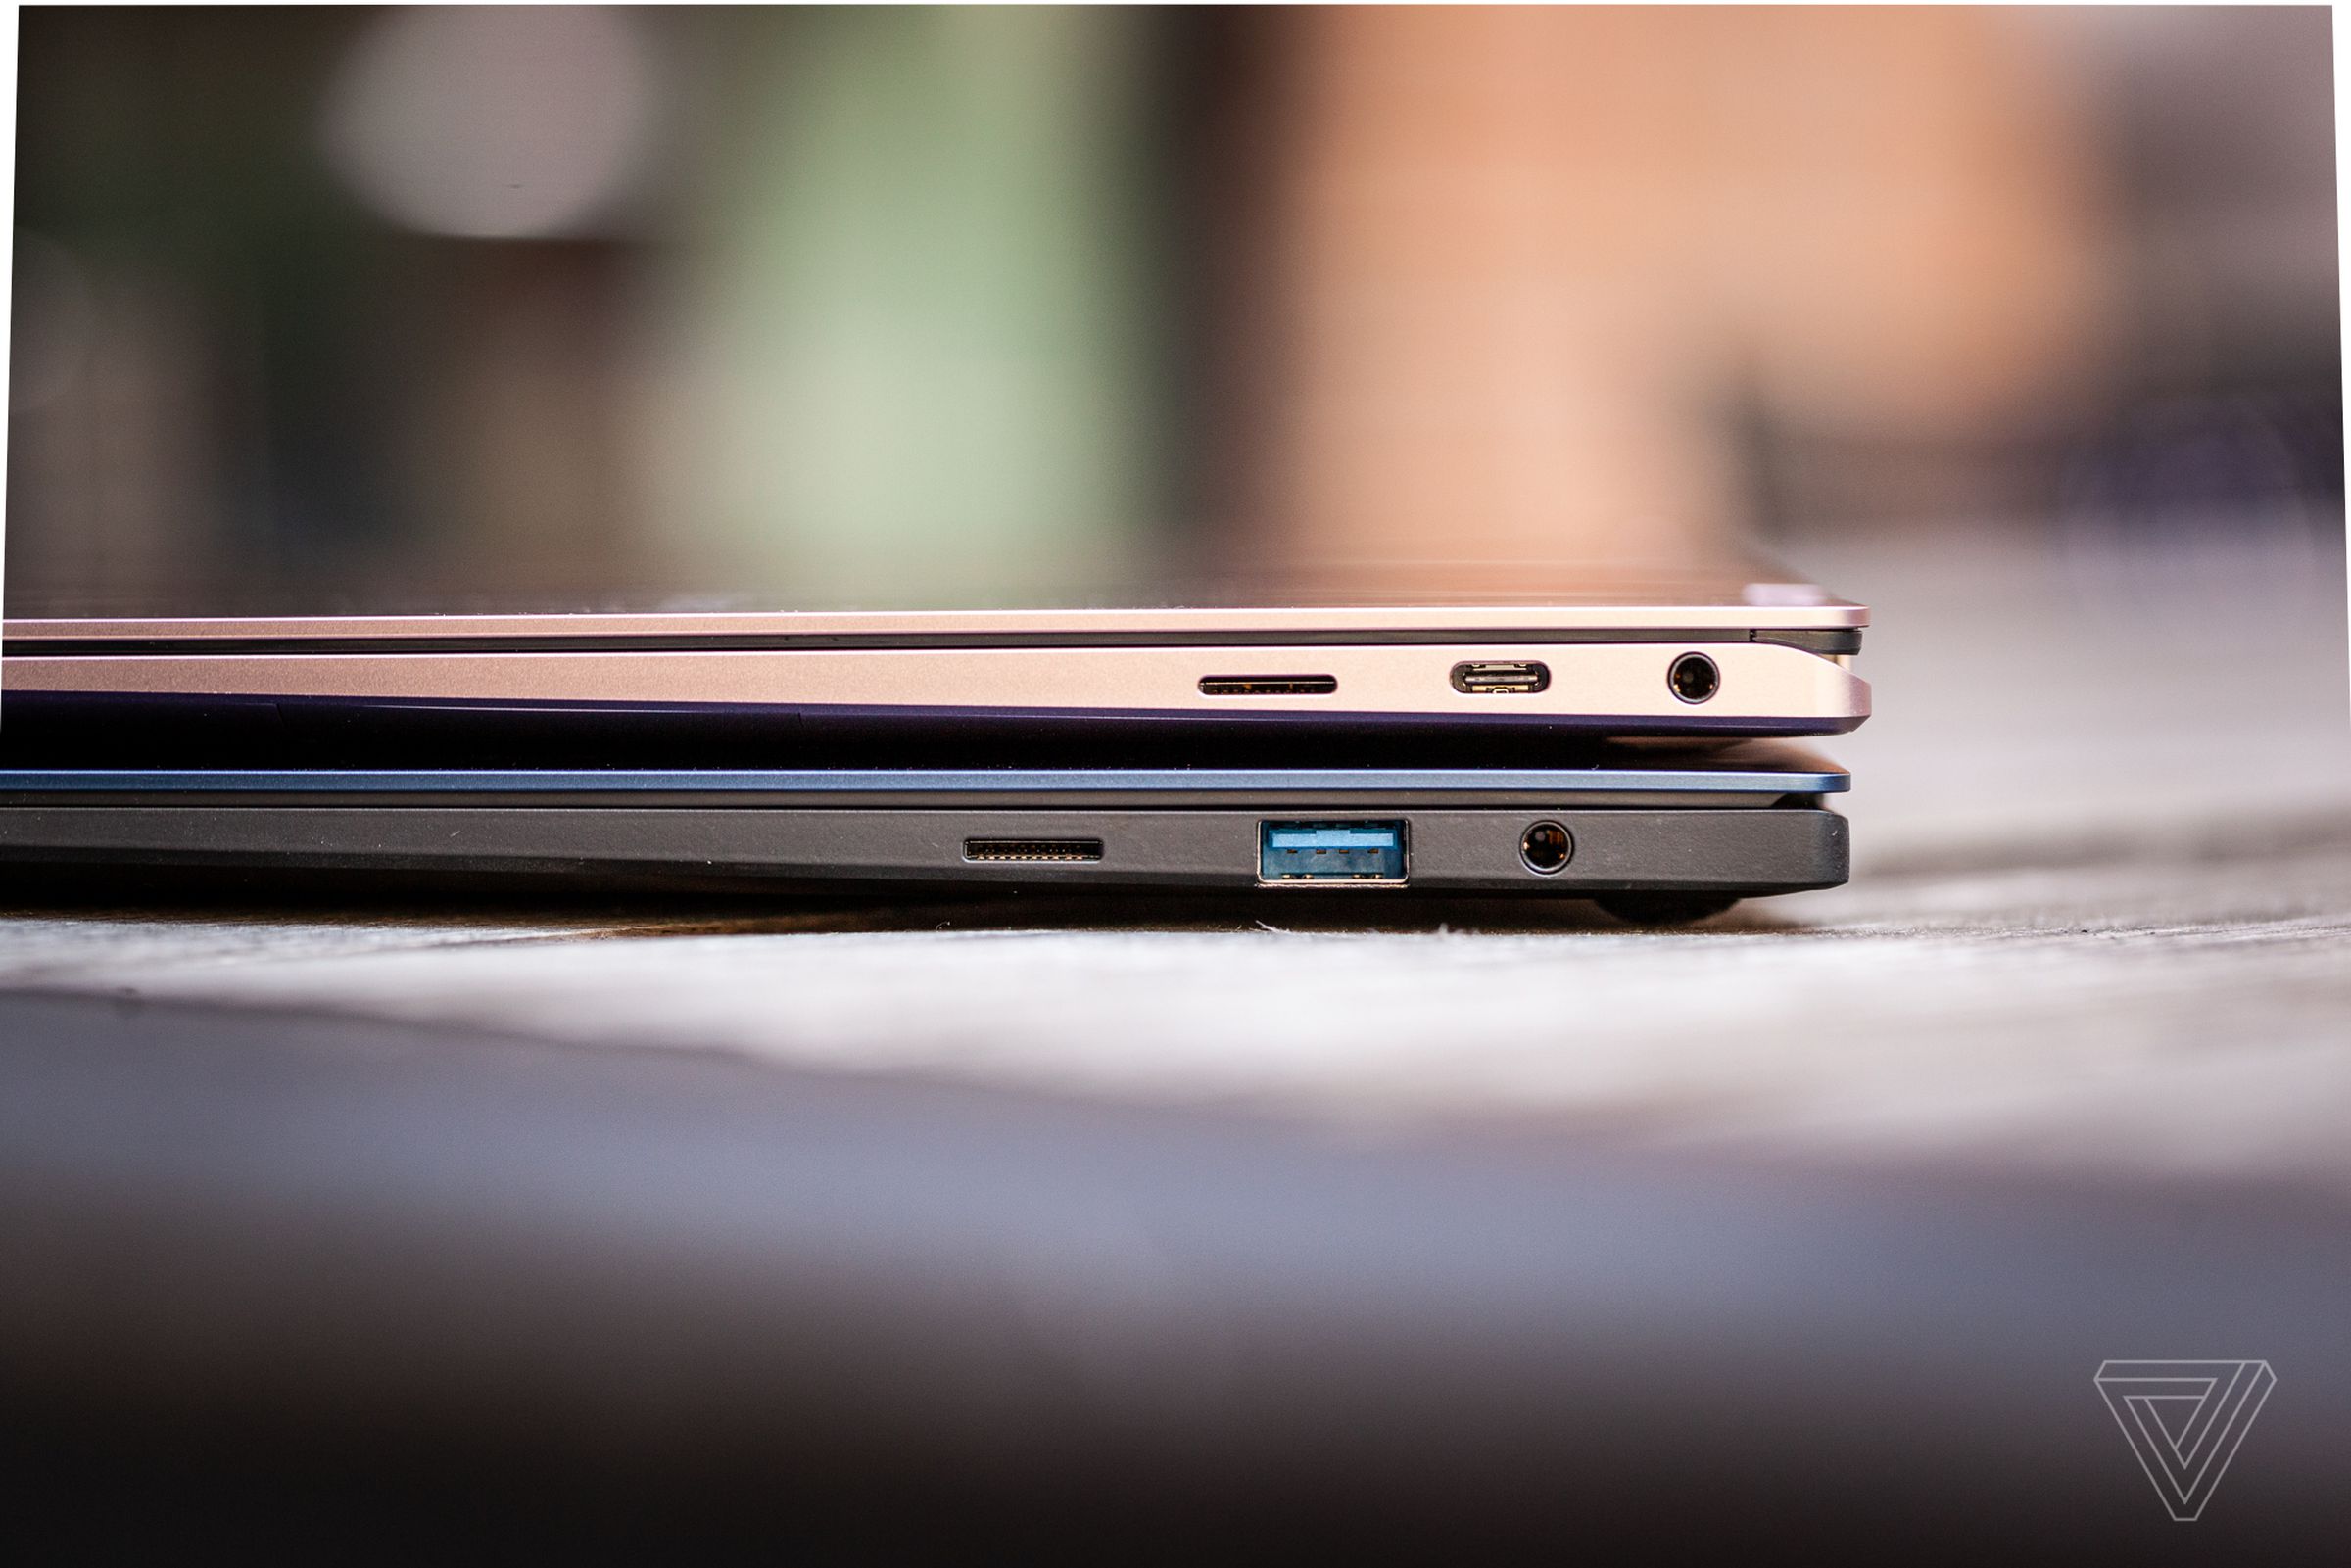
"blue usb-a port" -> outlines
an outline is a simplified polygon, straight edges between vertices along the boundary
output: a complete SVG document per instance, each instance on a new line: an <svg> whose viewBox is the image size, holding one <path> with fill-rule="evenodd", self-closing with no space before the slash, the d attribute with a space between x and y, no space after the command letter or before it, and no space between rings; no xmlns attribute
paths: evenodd
<svg viewBox="0 0 2351 1568"><path fill-rule="evenodd" d="M1308 882L1405 882L1407 875L1405 824L1401 822L1266 822L1261 825L1261 880L1268 883Z"/></svg>

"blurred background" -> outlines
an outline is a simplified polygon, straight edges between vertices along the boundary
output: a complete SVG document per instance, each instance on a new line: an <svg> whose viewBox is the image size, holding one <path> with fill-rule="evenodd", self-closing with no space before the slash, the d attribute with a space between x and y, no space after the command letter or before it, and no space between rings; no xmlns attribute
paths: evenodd
<svg viewBox="0 0 2351 1568"><path fill-rule="evenodd" d="M270 602L325 611L386 600L965 601L1037 582L1131 577L1154 564L1474 554L1662 554L1745 535L1804 566L1847 564L1853 550L1997 536L2064 573L2081 552L2160 564L2092 580L2139 603L2145 572L2192 584L2248 548L2279 585L2337 579L2342 468L2328 13L2300 9L55 9L28 10L22 30L6 586L11 613Z"/></svg>
<svg viewBox="0 0 2351 1568"><path fill-rule="evenodd" d="M2350 799L2330 16L2310 8L42 9L22 24L5 594L9 614L988 603L1340 561L1406 594L1432 557L1668 557L1746 541L1877 611L1863 671L1882 691L1875 721L1838 751L1856 772L1857 865L1971 825L2012 840L2020 785L2051 832L2244 808L2249 778L2274 809Z"/></svg>

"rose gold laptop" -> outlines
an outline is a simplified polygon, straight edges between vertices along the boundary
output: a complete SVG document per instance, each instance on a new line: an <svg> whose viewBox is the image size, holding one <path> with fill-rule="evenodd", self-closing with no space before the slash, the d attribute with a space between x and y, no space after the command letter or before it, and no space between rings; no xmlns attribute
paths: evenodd
<svg viewBox="0 0 2351 1568"><path fill-rule="evenodd" d="M10 703L152 706L197 702L330 704L338 708L783 712L880 719L1200 718L1430 724L1522 720L1611 736L1794 736L1847 732L1869 714L1869 687L1851 671L1868 611L1757 563L1660 571L1528 563L1389 563L1376 567L955 610L895 607L302 616L27 618L7 621L0 683Z"/></svg>

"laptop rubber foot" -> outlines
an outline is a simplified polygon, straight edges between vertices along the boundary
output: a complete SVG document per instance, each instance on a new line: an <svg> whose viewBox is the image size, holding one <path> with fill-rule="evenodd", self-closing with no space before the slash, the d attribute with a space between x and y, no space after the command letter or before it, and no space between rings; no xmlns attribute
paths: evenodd
<svg viewBox="0 0 2351 1568"><path fill-rule="evenodd" d="M1737 895L1628 892L1597 895L1594 900L1602 910L1621 921L1639 926L1670 926L1690 924L1723 913L1741 902Z"/></svg>

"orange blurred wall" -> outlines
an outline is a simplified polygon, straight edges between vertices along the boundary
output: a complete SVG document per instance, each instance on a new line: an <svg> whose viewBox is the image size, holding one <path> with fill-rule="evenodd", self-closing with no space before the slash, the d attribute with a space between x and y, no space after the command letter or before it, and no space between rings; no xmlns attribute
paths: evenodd
<svg viewBox="0 0 2351 1568"><path fill-rule="evenodd" d="M1299 557L1666 552L1737 530L1741 484L1727 417L1735 399L1762 399L1779 417L1846 431L1948 435L1995 425L2075 390L2097 356L2110 238L2082 118L2062 93L2043 30L1999 10L1838 8L1329 9L1289 14L1282 135L1269 165L1272 244L1262 272L1271 369L1249 504L1266 545Z"/></svg>

